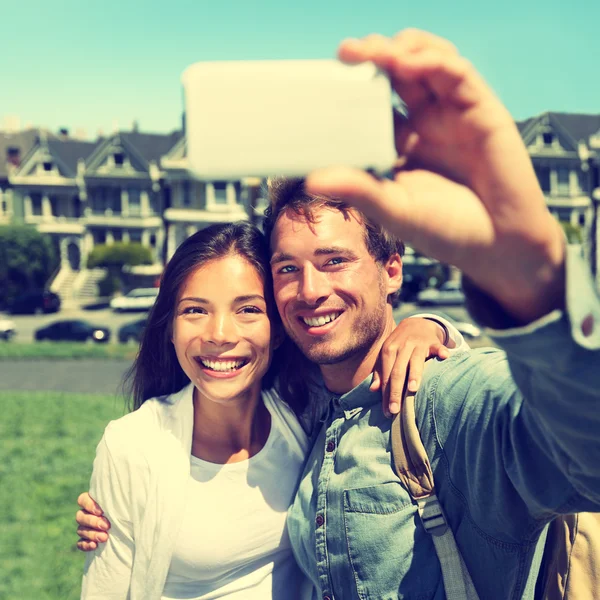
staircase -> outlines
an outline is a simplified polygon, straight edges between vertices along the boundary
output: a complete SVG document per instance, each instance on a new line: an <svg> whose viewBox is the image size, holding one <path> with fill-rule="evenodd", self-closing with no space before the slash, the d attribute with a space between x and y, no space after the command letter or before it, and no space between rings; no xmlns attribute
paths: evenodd
<svg viewBox="0 0 600 600"><path fill-rule="evenodd" d="M74 271L68 266L61 266L60 270L52 282L50 290L60 296L62 309L74 308L75 304L74 291L74 283L79 275L79 271Z"/></svg>
<svg viewBox="0 0 600 600"><path fill-rule="evenodd" d="M98 283L105 275L105 269L96 268L94 269L84 269L79 272L79 275L74 284L74 293L78 301L85 301L92 300L98 297Z"/></svg>

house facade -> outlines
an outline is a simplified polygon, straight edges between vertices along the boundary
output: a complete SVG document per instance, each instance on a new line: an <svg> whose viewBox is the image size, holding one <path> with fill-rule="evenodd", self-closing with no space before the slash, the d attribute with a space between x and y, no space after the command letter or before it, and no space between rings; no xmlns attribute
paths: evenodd
<svg viewBox="0 0 600 600"><path fill-rule="evenodd" d="M570 225L569 229L577 234L581 241L582 250L600 289L600 176L600 115L587 115L551 112L547 112L517 124L529 152L549 209L557 219Z"/></svg>

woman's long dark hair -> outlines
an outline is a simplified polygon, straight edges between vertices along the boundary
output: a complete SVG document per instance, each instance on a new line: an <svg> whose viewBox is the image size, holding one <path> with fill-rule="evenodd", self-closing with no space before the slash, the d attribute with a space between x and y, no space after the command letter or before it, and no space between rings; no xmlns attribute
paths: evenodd
<svg viewBox="0 0 600 600"><path fill-rule="evenodd" d="M178 248L166 267L162 276L159 294L153 307L150 311L141 339L139 352L132 366L125 376L124 389L134 411L148 399L175 393L189 383L189 379L180 366L171 339L176 304L181 287L192 272L209 261L233 254L241 256L251 264L264 282L267 308L272 329L280 326L280 319L275 306L269 258L269 248L264 235L254 226L246 222L238 222L213 225L199 231L185 240ZM287 338L280 351L276 351L277 360L273 361L262 382L264 388L273 387L276 375L283 364L286 381L292 372L294 383L283 386L282 392L285 399L299 415L308 399L308 389L304 390L300 363L309 364Z"/></svg>

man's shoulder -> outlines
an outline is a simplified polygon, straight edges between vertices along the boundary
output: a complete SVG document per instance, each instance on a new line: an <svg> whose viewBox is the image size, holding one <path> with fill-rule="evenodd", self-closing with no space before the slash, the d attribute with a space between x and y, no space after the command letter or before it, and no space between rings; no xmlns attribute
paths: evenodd
<svg viewBox="0 0 600 600"><path fill-rule="evenodd" d="M455 353L445 360L433 359L428 361L424 370L423 379L420 389L429 394L461 389L467 386L477 383L492 385L500 384L510 378L510 371L506 353L499 349L489 347Z"/></svg>

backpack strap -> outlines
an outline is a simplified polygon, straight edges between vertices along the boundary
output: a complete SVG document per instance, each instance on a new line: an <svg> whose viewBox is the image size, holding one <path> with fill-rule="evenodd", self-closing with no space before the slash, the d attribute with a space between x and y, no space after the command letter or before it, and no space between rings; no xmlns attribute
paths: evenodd
<svg viewBox="0 0 600 600"><path fill-rule="evenodd" d="M416 394L406 391L401 406L401 412L394 418L391 428L391 441L393 462L397 474L415 502L425 530L431 535L441 567L445 591L447 600L478 600L478 596L454 537L445 517L435 492L432 470L417 427L414 404Z"/></svg>

